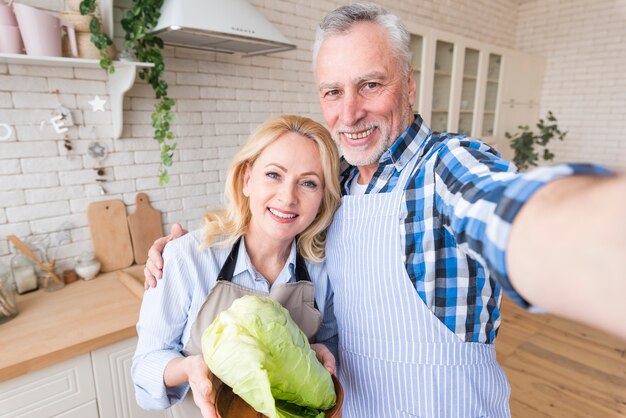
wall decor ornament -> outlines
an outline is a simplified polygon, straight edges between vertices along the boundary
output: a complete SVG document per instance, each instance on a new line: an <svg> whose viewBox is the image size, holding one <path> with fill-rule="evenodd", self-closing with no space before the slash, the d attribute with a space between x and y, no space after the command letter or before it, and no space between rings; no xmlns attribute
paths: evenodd
<svg viewBox="0 0 626 418"><path fill-rule="evenodd" d="M0 123L0 141L5 141L11 138L13 131L12 127L9 124L5 123Z"/></svg>
<svg viewBox="0 0 626 418"><path fill-rule="evenodd" d="M94 99L87 102L91 105L93 113L94 112L100 111L104 112L104 105L106 101L107 100L101 99L97 94Z"/></svg>

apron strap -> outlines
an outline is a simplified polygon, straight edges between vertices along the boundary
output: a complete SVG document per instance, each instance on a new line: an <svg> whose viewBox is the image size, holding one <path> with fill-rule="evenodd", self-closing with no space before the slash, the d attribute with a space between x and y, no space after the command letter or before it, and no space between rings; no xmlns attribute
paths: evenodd
<svg viewBox="0 0 626 418"><path fill-rule="evenodd" d="M233 246L231 251L223 265L217 277L218 281L222 280L232 282L233 275L236 264L241 238L240 236Z"/></svg>
<svg viewBox="0 0 626 418"><path fill-rule="evenodd" d="M233 275L236 264L241 238L241 236L233 246L231 251L223 265L217 277L217 281L225 281L232 282ZM303 257L296 251L296 263L295 270L296 282L303 281L311 282L311 280ZM314 305L315 309L318 309L317 303L314 297Z"/></svg>

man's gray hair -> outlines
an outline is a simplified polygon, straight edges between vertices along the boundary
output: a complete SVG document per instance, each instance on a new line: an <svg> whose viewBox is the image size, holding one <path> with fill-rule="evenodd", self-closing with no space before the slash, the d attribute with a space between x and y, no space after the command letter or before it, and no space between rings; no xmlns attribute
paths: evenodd
<svg viewBox="0 0 626 418"><path fill-rule="evenodd" d="M385 9L378 5L370 3L357 3L340 7L328 13L322 20L317 29L315 41L313 45L313 68L315 72L317 56L322 43L327 37L348 32L353 25L359 22L371 22L379 25L386 30L395 56L399 59L403 75L407 77L411 61L411 52L409 47L410 41L410 34L400 19L395 15L388 13Z"/></svg>

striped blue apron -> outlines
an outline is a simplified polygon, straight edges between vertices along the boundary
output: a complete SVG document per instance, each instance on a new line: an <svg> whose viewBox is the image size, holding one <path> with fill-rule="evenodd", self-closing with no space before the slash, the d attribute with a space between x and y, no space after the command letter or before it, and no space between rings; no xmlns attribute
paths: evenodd
<svg viewBox="0 0 626 418"><path fill-rule="evenodd" d="M463 342L434 315L419 297L407 274L400 230L405 213L404 194L409 176L415 169L419 158L414 157L403 170L393 192L344 197L330 229L327 244L327 267L335 294L334 311L338 322L339 340L339 377L345 392L343 418L438 417L510 417L508 402L510 389L504 372L497 363L494 345Z"/></svg>

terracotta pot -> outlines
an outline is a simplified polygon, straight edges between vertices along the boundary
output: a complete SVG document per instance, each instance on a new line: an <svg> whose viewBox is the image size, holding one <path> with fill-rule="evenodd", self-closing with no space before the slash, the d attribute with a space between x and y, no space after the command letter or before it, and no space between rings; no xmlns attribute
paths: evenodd
<svg viewBox="0 0 626 418"><path fill-rule="evenodd" d="M91 41L91 33L87 32L76 32L76 39L78 54L78 58L93 59L100 59L99 50ZM63 52L64 56L70 56L71 51L70 46L70 41L68 37L63 37ZM106 49L108 58L115 58L116 54L116 50L114 45L111 45Z"/></svg>
<svg viewBox="0 0 626 418"><path fill-rule="evenodd" d="M72 25L73 25L75 32L88 32L90 31L89 27L92 17L91 15L84 16L77 12L69 11L65 11L60 14L60 18L64 21Z"/></svg>

